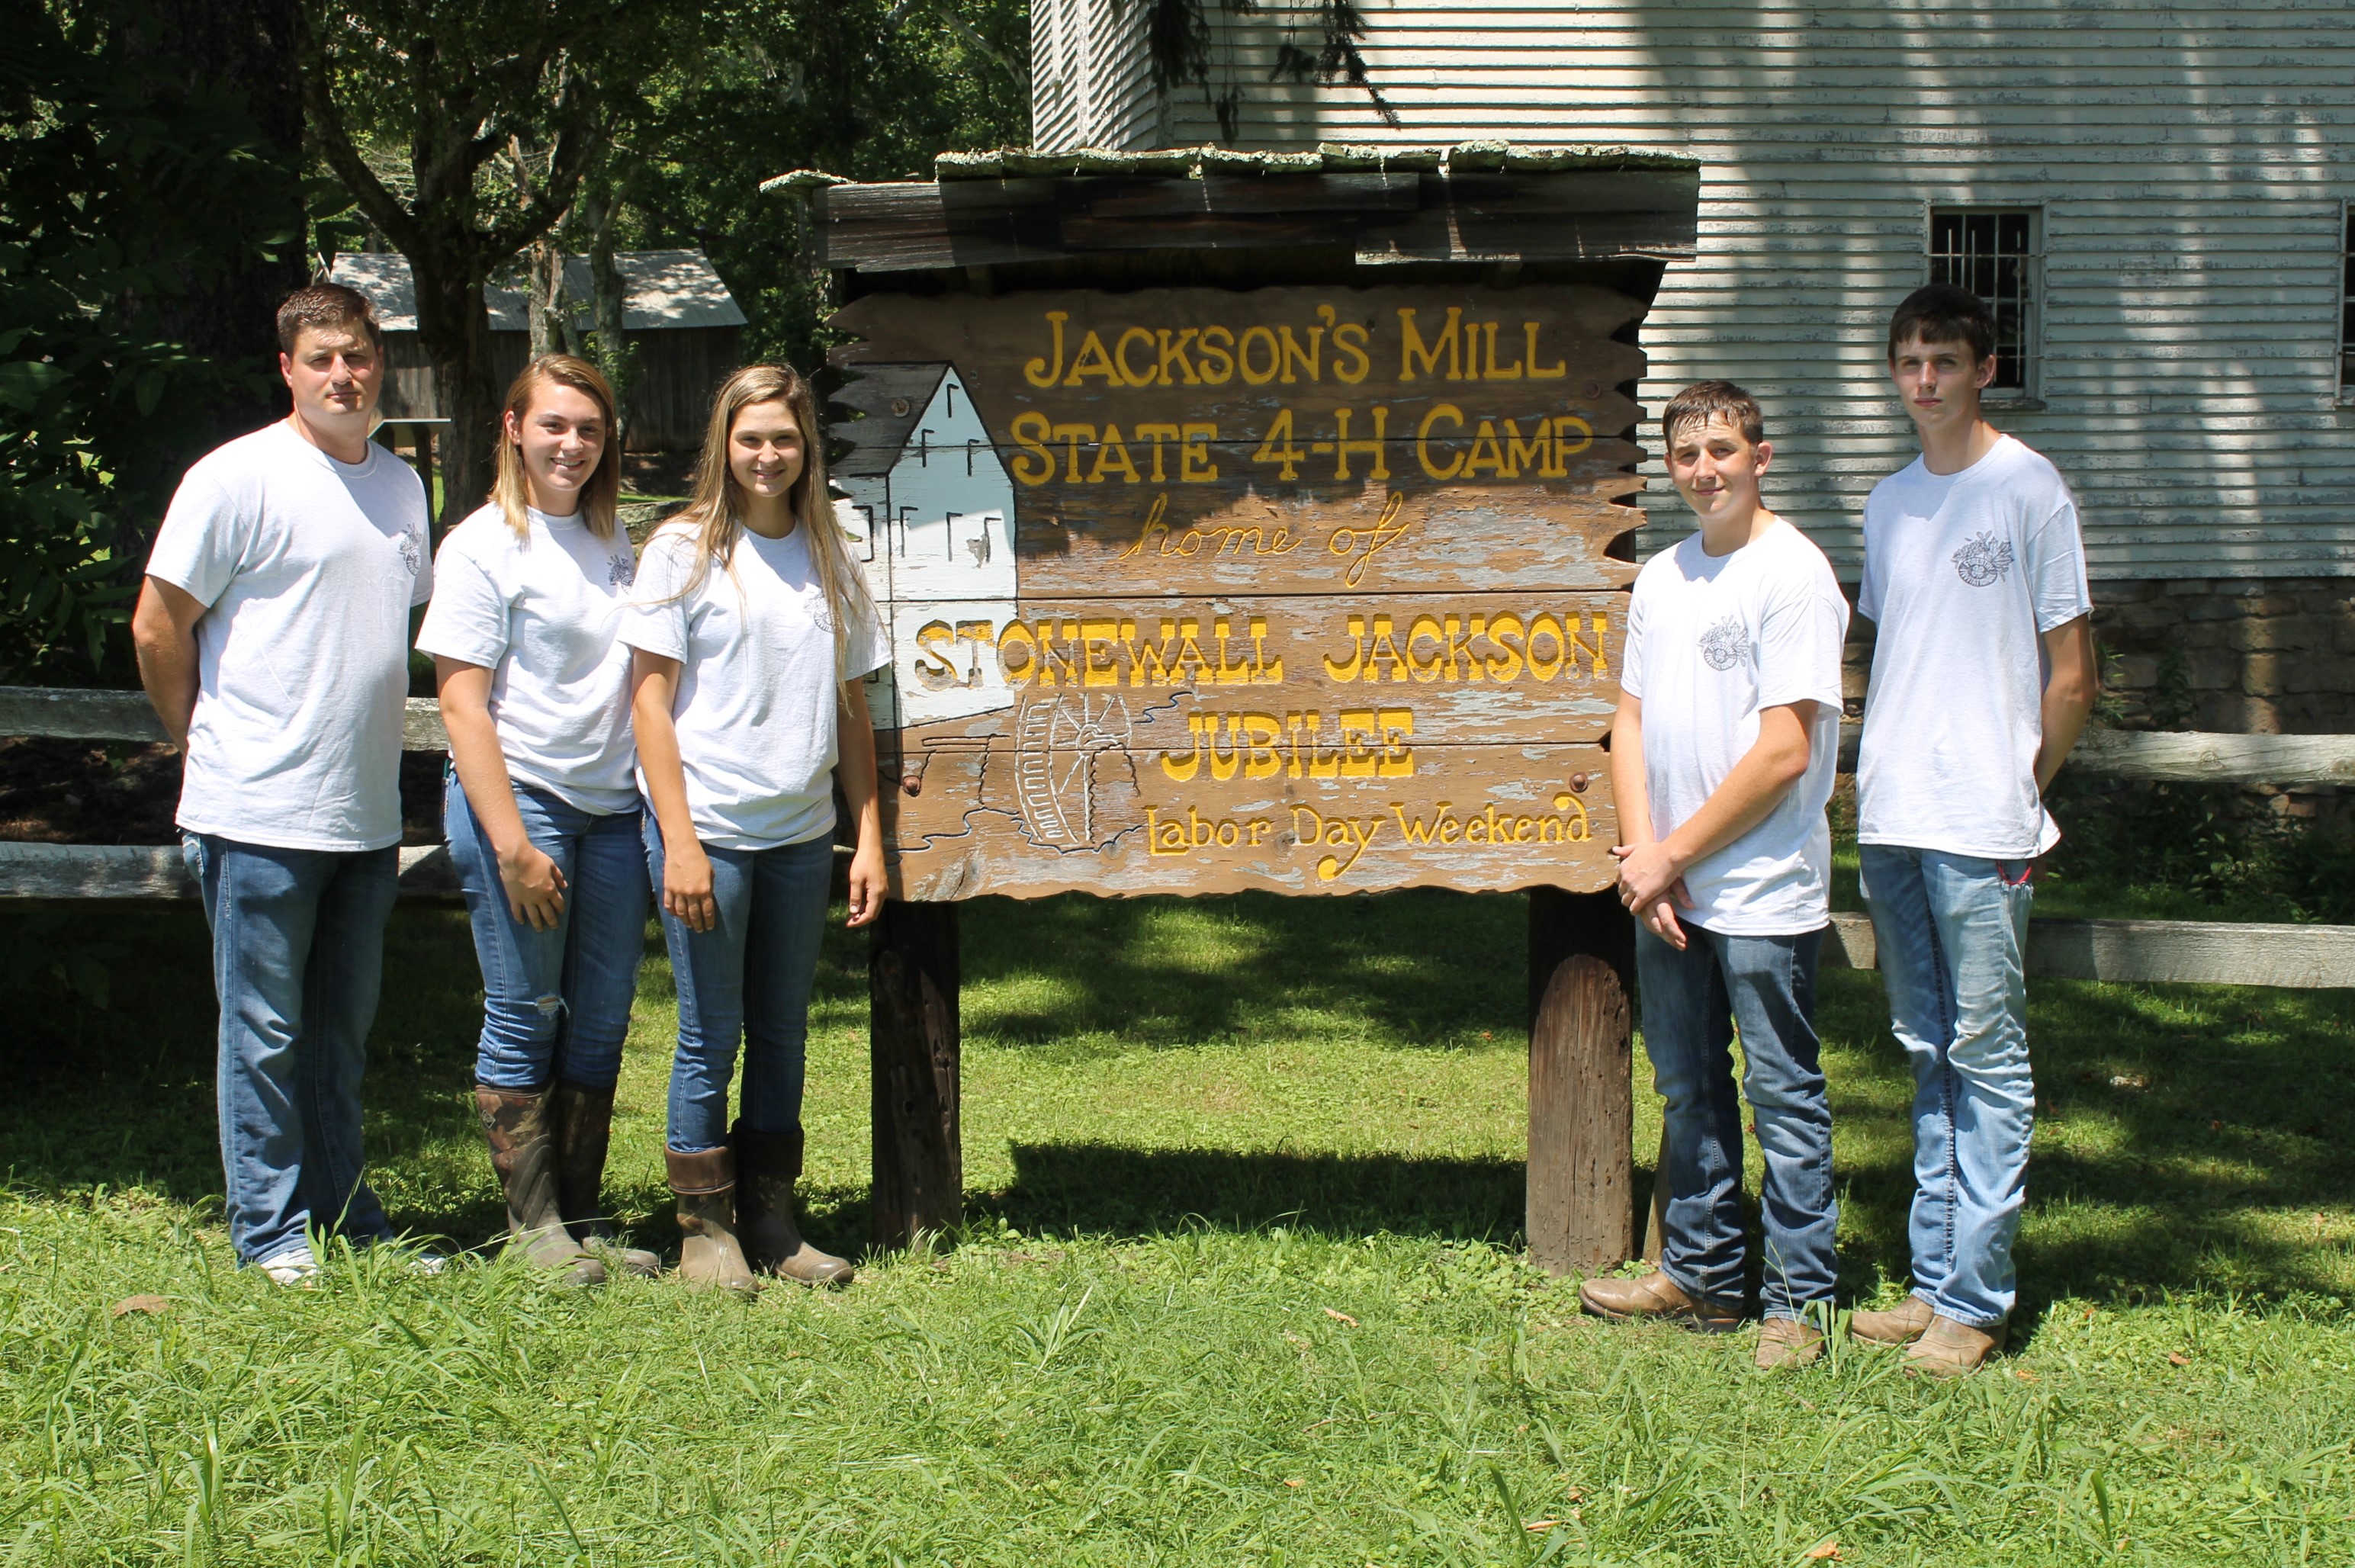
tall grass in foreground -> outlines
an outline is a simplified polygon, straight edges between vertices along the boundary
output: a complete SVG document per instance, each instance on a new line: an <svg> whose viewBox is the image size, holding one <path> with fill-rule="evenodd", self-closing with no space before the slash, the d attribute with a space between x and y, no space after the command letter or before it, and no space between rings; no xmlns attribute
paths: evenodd
<svg viewBox="0 0 2355 1568"><path fill-rule="evenodd" d="M1523 1099L1518 900L1408 895L1378 900L978 903L965 917L968 1234L935 1253L865 1260L860 1284L839 1296L774 1289L748 1305L636 1281L571 1297L503 1263L418 1279L391 1253L337 1259L318 1290L284 1292L231 1269L217 1220L203 930L193 915L86 916L142 962L118 967L109 1010L30 1010L0 1050L15 1093L0 1108L0 1563L2343 1563L2355 1559L2355 1234L2349 997L2040 985L2033 1008L2041 1103L2019 1353L1967 1384L1922 1387L1857 1350L1796 1376L1753 1374L1747 1335L1721 1341L1581 1321L1570 1292L1518 1261ZM465 1102L476 984L460 919L404 911L372 1075L371 1152L401 1222L476 1243L497 1213ZM1870 976L1828 975L1822 1010L1839 1123L1844 1291L1863 1302L1901 1288L1909 1089ZM840 1248L865 1232L864 944L830 949L812 1039L812 1231ZM624 1085L613 1190L645 1236L675 1246L658 1180L669 980L650 962Z"/></svg>

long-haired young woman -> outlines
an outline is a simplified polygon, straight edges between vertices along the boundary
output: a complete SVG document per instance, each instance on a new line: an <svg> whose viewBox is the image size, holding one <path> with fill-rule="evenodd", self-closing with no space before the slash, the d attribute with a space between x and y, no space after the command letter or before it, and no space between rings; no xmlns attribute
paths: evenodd
<svg viewBox="0 0 2355 1568"><path fill-rule="evenodd" d="M837 776L857 829L848 878L849 925L866 925L880 912L884 884L873 736L859 677L889 661L889 642L828 502L815 398L803 378L785 367L752 366L735 372L718 392L692 501L648 540L636 593L621 635L632 646L640 782L653 811L645 839L677 987L678 1040L669 1095L667 1164L685 1241L679 1268L688 1283L751 1292L757 1270L811 1284L848 1284L851 1266L802 1240L794 1219L794 1189L803 1160L802 1104L806 1015L828 902L836 822L831 786ZM727 1102L741 1038L744 1058L740 1117L730 1128Z"/></svg>
<svg viewBox="0 0 2355 1568"><path fill-rule="evenodd" d="M602 1222L600 1192L614 1093L650 902L629 709L630 650L616 640L635 569L634 549L614 521L620 478L613 394L601 372L582 359L557 354L538 358L515 379L506 400L493 499L452 530L436 557L436 589L418 642L434 659L453 766L445 789L445 832L468 906L486 995L476 1070L476 1105L506 1200L512 1248L573 1284L602 1283L607 1264L652 1274L654 1255L615 1245Z"/></svg>

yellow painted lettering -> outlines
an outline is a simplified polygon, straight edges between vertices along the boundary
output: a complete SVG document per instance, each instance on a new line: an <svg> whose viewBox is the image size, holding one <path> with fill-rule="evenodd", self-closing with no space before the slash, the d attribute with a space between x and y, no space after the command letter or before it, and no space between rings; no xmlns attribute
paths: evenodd
<svg viewBox="0 0 2355 1568"><path fill-rule="evenodd" d="M1433 459L1430 449L1431 432L1435 424L1443 419L1451 421L1459 430L1465 421L1460 410L1450 404L1436 404L1426 411L1418 428L1416 439L1417 457L1425 473L1433 479L1447 480L1456 477L1464 467L1465 460L1462 453L1455 453L1444 470Z"/></svg>
<svg viewBox="0 0 2355 1568"><path fill-rule="evenodd" d="M1528 374L1530 379L1560 379L1566 375L1566 360L1558 360L1550 368L1540 366L1538 342L1540 325L1537 320L1524 322Z"/></svg>
<svg viewBox="0 0 2355 1568"><path fill-rule="evenodd" d="M1044 314L1051 334L1051 364L1047 357L1031 358L1024 367L1025 379L1032 386L1043 388L1054 386L1061 376L1064 347L1064 324L1069 318L1069 312L1052 311Z"/></svg>
<svg viewBox="0 0 2355 1568"><path fill-rule="evenodd" d="M1011 432L1022 452L1014 458L1010 471L1018 482L1029 485L1044 484L1052 478L1055 471L1054 456L1046 443L1052 435L1050 421L1045 414L1032 410L1017 416L1011 426Z"/></svg>
<svg viewBox="0 0 2355 1568"><path fill-rule="evenodd" d="M1109 386L1117 387L1123 384L1122 375L1112 360L1096 332L1089 329L1061 385L1068 388L1081 386L1085 377L1101 377Z"/></svg>
<svg viewBox="0 0 2355 1568"><path fill-rule="evenodd" d="M1450 306L1447 311L1445 327L1435 341L1426 345L1417 328L1417 310L1401 306L1398 311L1401 330L1401 365L1400 379L1410 384L1417 379L1416 365L1419 359L1423 374L1436 375L1438 356L1444 348L1448 365L1444 379L1453 381L1462 379L1459 339L1461 308Z"/></svg>
<svg viewBox="0 0 2355 1568"><path fill-rule="evenodd" d="M1131 387L1145 387L1156 384L1157 368L1148 368L1141 373L1132 367L1127 357L1128 347L1133 340L1141 340L1149 355L1155 347L1155 335L1153 331L1140 326L1132 326L1122 333L1115 345L1113 357L1122 381Z"/></svg>
<svg viewBox="0 0 2355 1568"><path fill-rule="evenodd" d="M1213 325L1200 329L1199 339L1202 360L1200 374L1203 382L1212 385L1224 385L1234 377L1235 363L1232 351L1235 341L1233 333L1224 326Z"/></svg>
<svg viewBox="0 0 2355 1568"><path fill-rule="evenodd" d="M1103 430L1095 462L1088 476L1088 483L1101 483L1106 478L1108 470L1121 475L1126 484L1140 483L1140 477L1116 425L1108 425Z"/></svg>

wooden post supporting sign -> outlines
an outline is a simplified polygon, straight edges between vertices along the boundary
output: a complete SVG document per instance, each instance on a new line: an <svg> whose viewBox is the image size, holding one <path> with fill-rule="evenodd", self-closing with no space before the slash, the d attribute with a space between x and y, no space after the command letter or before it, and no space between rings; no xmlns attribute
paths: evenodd
<svg viewBox="0 0 2355 1568"><path fill-rule="evenodd" d="M1632 1119L1633 924L1613 891L1575 893L1540 887L1529 894L1529 1083L1527 1229L1530 1262L1551 1272L1590 1274L1619 1263L1633 1252Z"/></svg>
<svg viewBox="0 0 2355 1568"><path fill-rule="evenodd" d="M878 1246L897 1247L956 1228L963 1219L960 1111L959 920L956 903L887 901L871 936L870 960L872 1161L871 1235Z"/></svg>

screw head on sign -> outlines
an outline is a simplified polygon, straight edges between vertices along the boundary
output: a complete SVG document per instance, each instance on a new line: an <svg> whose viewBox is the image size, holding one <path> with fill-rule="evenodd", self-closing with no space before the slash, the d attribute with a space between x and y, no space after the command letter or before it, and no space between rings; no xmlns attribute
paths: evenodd
<svg viewBox="0 0 2355 1568"><path fill-rule="evenodd" d="M909 413L911 407L909 400L902 398L893 400L890 405L891 411L894 416L904 417Z"/></svg>
<svg viewBox="0 0 2355 1568"><path fill-rule="evenodd" d="M1584 395L1590 399L1599 398L1603 389L1600 382L1593 380L1588 380L1583 387Z"/></svg>
<svg viewBox="0 0 2355 1568"><path fill-rule="evenodd" d="M922 787L921 776L911 775L903 779L901 786L903 793L911 797L920 795Z"/></svg>
<svg viewBox="0 0 2355 1568"><path fill-rule="evenodd" d="M1583 794L1589 786L1589 775L1583 773L1578 773L1572 775L1569 785L1573 793Z"/></svg>

